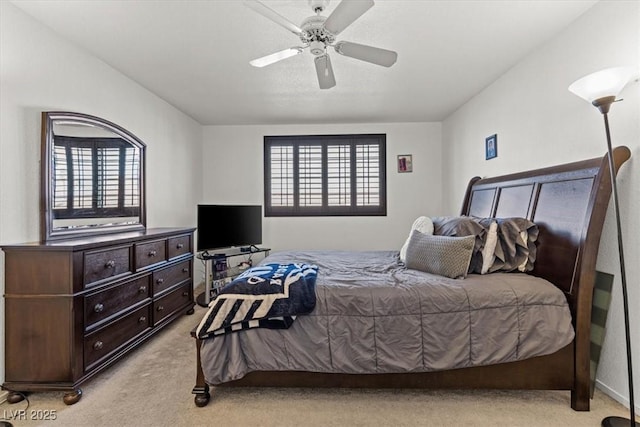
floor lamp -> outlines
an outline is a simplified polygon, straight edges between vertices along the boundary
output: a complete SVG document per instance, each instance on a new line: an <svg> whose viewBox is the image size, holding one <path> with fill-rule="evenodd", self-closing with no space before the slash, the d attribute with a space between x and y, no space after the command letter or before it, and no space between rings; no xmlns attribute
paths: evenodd
<svg viewBox="0 0 640 427"><path fill-rule="evenodd" d="M614 416L603 418L602 427L616 427L621 426L640 427L639 423L635 421L635 408L633 386L633 380L628 301L627 287L620 216L617 191L616 176L612 154L612 148L608 118L608 113L613 102L616 102L616 98L622 90L636 75L637 71L630 67L617 67L599 71L581 78L568 87L571 92L591 103L603 114L607 141L609 168L610 172L616 222L621 275L626 344L629 391L630 415L629 419Z"/></svg>

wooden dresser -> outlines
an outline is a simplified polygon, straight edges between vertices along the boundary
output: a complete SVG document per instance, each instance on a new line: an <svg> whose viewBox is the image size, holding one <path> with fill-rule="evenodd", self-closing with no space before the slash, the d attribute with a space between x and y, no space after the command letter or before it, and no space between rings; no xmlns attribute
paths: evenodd
<svg viewBox="0 0 640 427"><path fill-rule="evenodd" d="M192 314L194 310L193 285L193 228L157 228L138 231L43 243L31 243L2 246L5 256L5 344L6 352L4 388L10 391L9 401L20 401L22 392L48 390L66 391L63 400L68 404L76 403L81 397L80 384L116 361L183 314Z"/></svg>

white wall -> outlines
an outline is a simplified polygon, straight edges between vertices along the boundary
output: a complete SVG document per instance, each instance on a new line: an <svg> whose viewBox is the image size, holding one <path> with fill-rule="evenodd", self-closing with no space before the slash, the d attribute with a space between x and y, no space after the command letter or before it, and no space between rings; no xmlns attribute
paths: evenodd
<svg viewBox="0 0 640 427"><path fill-rule="evenodd" d="M612 66L640 64L640 1L601 1L555 38L541 47L458 110L443 122L443 163L451 166L444 169L444 205L450 214L456 212L469 174L489 176L602 156L607 151L603 119L596 108L569 92L567 88L573 81L589 73ZM640 390L640 378L637 374L640 364L640 252L640 163L640 86L637 82L629 85L621 95L624 101L613 105L609 116L613 145L626 145L632 150L632 158L623 167L618 178L623 231L627 234L624 243L629 288L634 364L636 368L635 390ZM607 325L608 329L598 375L599 387L618 400L628 405L628 393L618 257L614 214L610 205L596 269L615 274L614 293ZM498 158L484 161L484 138L494 133L498 134Z"/></svg>
<svg viewBox="0 0 640 427"><path fill-rule="evenodd" d="M147 222L149 227L166 226L195 226L195 205L202 191L200 154L203 128L196 122L148 91L99 60L65 41L8 2L0 0L0 244L33 241L39 239L40 125L40 112L47 110L75 111L102 117L129 130L147 145L146 183L147 199ZM0 258L0 293L4 293L4 258ZM4 340L4 305L0 309L0 339ZM0 354L0 379L4 378L4 350Z"/></svg>
<svg viewBox="0 0 640 427"><path fill-rule="evenodd" d="M265 218L263 225L263 244L276 250L293 249L368 249L376 250L399 249L408 235L410 227L416 217L422 215L433 216L441 213L441 125L437 123L365 124L266 126L209 126L204 128L203 165L205 184L202 203L231 203L264 204L263 167L263 136L268 135L285 135L383 133L387 134L387 217L355 217ZM397 173L396 160L398 154L413 154L413 173Z"/></svg>
<svg viewBox="0 0 640 427"><path fill-rule="evenodd" d="M344 249L395 249L401 245L415 216L458 213L468 179L474 175L494 175L603 155L605 148L601 114L565 89L576 78L607 66L639 63L640 17L639 2L601 1L556 38L540 48L440 124L432 123L283 126L202 126L97 59L74 47L8 3L0 0L0 244L36 240L39 234L39 179L40 111L45 110L70 110L101 116L126 128L147 143L147 197L149 226L195 226L195 203L263 203L263 136L283 134L387 133L388 217L274 218L265 219L264 242L275 249L306 247ZM637 83L622 94L626 101L614 105L610 117L615 145L627 144L634 153L619 175L623 225L627 236L640 236L640 167L639 92ZM618 273L598 385L622 401L627 394ZM625 242L630 289L635 366L640 367L640 292L636 279L640 276L640 243L628 237ZM618 272L615 226L609 211L597 268L612 273ZM484 161L484 137L498 133L499 158ZM414 173L397 174L395 162L398 154L413 154ZM4 290L4 260L0 257L0 291ZM0 337L4 338L4 311L0 306ZM4 352L0 352L0 366L4 367Z"/></svg>

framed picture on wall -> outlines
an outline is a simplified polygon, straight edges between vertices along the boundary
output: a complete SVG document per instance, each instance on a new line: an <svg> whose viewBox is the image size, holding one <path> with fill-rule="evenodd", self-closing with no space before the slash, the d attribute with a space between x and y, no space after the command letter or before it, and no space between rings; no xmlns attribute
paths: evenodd
<svg viewBox="0 0 640 427"><path fill-rule="evenodd" d="M486 160L488 160L497 157L497 134L495 134L490 136L485 139L485 155Z"/></svg>
<svg viewBox="0 0 640 427"><path fill-rule="evenodd" d="M398 165L398 172L401 173L407 173L412 172L412 155L408 154L409 155L398 155L398 161L397 159Z"/></svg>

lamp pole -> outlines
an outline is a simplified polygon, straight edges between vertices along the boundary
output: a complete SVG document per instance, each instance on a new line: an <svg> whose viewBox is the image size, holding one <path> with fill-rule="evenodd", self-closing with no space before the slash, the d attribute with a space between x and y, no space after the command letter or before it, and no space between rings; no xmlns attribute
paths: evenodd
<svg viewBox="0 0 640 427"><path fill-rule="evenodd" d="M602 427L614 427L623 426L628 423L632 427L639 427L640 425L635 420L635 409L633 380L632 357L628 296L622 234L615 168L613 157L608 115L611 104L615 101L615 96L611 96L598 99L593 101L593 105L598 108L603 115L604 119L607 142L607 148L609 169L612 189L616 222L618 247L621 276L625 330L627 362L629 392L630 418L629 420L619 417L608 416L602 420Z"/></svg>
<svg viewBox="0 0 640 427"><path fill-rule="evenodd" d="M621 223L617 187L615 166L612 154L612 148L608 117L608 113L613 102L616 102L616 97L631 80L637 80L640 75L640 69L636 66L626 66L604 69L587 75L575 81L568 87L569 91L591 103L603 114L607 141L607 153L616 222L623 300L628 378L630 411L630 419L619 417L607 417L602 420L602 427L640 427L640 424L635 421L635 406L633 385L632 356L628 296Z"/></svg>

